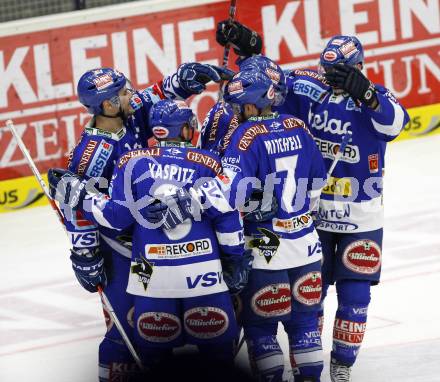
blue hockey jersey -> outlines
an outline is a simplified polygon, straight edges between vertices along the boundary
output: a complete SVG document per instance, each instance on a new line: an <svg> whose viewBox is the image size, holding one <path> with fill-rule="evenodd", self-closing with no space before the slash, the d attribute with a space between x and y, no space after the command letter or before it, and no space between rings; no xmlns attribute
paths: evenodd
<svg viewBox="0 0 440 382"><path fill-rule="evenodd" d="M222 161L224 172L230 180L230 202L242 210L246 210L244 203L250 196L252 189L264 187L266 197L275 195L278 201L279 207L276 217L271 220L258 223L245 223L246 244L254 250L254 268L272 270L291 268L315 262L321 259L321 248L311 215L311 198L316 199L325 180L325 171L323 159L304 122L289 115L274 113L267 116L250 118L236 129L226 147Z"/></svg>
<svg viewBox="0 0 440 382"><path fill-rule="evenodd" d="M327 170L338 150L342 137L348 131L352 131L352 141L348 144L327 185L322 191L319 213L320 221L318 229L334 232L360 232L376 230L383 227L382 179L385 166L384 159L387 142L396 138L409 119L407 112L404 108L387 89L379 85L375 85L379 106L376 111L352 100L347 94L336 95L323 77L312 70L294 70L287 76L288 93L285 103L277 109L282 112L294 115L307 123L324 158Z"/></svg>
<svg viewBox="0 0 440 382"><path fill-rule="evenodd" d="M218 102L208 112L203 123L201 131L201 148L220 154L224 151L223 142L225 137L229 130L235 130L239 125L238 119L234 114L231 106L224 102Z"/></svg>
<svg viewBox="0 0 440 382"><path fill-rule="evenodd" d="M222 172L220 160L217 156L207 151L189 147L165 145L151 148L129 151L120 158L116 167L110 190L110 198L93 203L85 214L99 224L110 228L123 229L132 225L133 231L132 263L127 292L136 295L151 297L175 298L193 297L227 291L227 287L223 280L220 258L221 254L232 256L242 256L244 249L244 239L242 223L239 213L229 208L228 212L223 212L214 207L207 207L199 219L188 219L173 229L164 230L149 223L142 215L142 210L147 203L158 197L173 194L177 188L195 189L205 195L204 199L213 197L214 178ZM218 192L216 198L222 195Z"/></svg>
<svg viewBox="0 0 440 382"><path fill-rule="evenodd" d="M96 124L93 117L85 128L76 147L70 153L68 164L68 169L86 179L101 179L99 186L100 190L106 192L110 182L116 162L121 155L130 150L147 146L147 140L153 135L147 123L149 108L161 98L150 87L141 92L137 92L135 98L142 106L131 116L126 120L123 127L117 132L113 133L102 130ZM130 258L131 252L119 244L115 237L122 233L102 227L98 228L95 224L83 218L81 213L77 210L71 217L68 209L64 208L66 218L65 223L72 245L76 250L86 248L90 249L98 246L103 239L110 247Z"/></svg>

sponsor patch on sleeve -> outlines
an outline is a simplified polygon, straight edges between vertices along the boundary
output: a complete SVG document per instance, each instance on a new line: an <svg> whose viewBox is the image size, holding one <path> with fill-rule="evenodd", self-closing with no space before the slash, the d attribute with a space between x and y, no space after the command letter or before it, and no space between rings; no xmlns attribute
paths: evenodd
<svg viewBox="0 0 440 382"><path fill-rule="evenodd" d="M88 165L91 159L93 153L97 145L97 141L93 140L89 140L86 147L81 156L78 167L77 172L78 175L82 176L85 172Z"/></svg>
<svg viewBox="0 0 440 382"><path fill-rule="evenodd" d="M106 165L110 157L113 150L113 145L109 143L104 140L103 139L100 143L93 156L86 172L86 175L93 177L97 177L101 176Z"/></svg>
<svg viewBox="0 0 440 382"><path fill-rule="evenodd" d="M222 167L219 161L209 156L196 151L189 150L187 153L186 158L188 160L202 165L213 171L216 175L220 174L222 171Z"/></svg>

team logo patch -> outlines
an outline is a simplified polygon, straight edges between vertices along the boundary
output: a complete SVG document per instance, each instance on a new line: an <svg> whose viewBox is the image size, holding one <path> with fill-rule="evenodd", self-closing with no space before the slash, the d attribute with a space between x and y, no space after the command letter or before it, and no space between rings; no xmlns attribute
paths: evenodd
<svg viewBox="0 0 440 382"><path fill-rule="evenodd" d="M169 342L177 338L181 332L181 324L179 318L172 314L161 312L146 312L141 314L137 322L137 329L142 338L148 341L160 343Z"/></svg>
<svg viewBox="0 0 440 382"><path fill-rule="evenodd" d="M242 151L247 151L248 149L251 145L253 141L258 135L270 133L269 132L267 128L264 124L257 124L259 125L254 125L249 128L245 131L238 144L238 148Z"/></svg>
<svg viewBox="0 0 440 382"><path fill-rule="evenodd" d="M229 325L229 320L226 312L219 308L215 307L196 307L185 312L184 317L184 325L187 332L194 337L204 339L209 339L217 337L223 334L227 329Z"/></svg>
<svg viewBox="0 0 440 382"><path fill-rule="evenodd" d="M112 85L113 81L112 77L108 74L104 74L104 75L98 77L94 79L93 80L97 90L102 90Z"/></svg>
<svg viewBox="0 0 440 382"><path fill-rule="evenodd" d="M231 94L235 94L243 92L243 88L241 79L236 81L233 81L228 84L228 93Z"/></svg>
<svg viewBox="0 0 440 382"><path fill-rule="evenodd" d="M259 290L253 295L251 302L251 307L254 313L260 316L267 317L281 316L290 313L291 309L291 291L288 283L281 283L277 284L273 284Z"/></svg>
<svg viewBox="0 0 440 382"><path fill-rule="evenodd" d="M296 300L305 305L309 306L319 304L321 299L322 289L322 280L320 272L310 272L305 275L299 278L295 283L293 287L293 293Z"/></svg>
<svg viewBox="0 0 440 382"><path fill-rule="evenodd" d="M108 310L107 311L107 307L103 304L103 311L105 322L107 329L107 333L110 331L113 326L114 323Z"/></svg>
<svg viewBox="0 0 440 382"><path fill-rule="evenodd" d="M212 246L211 241L208 237L206 239L184 242L173 244L149 244L145 246L145 250L147 258L156 260L184 258L202 255L211 254L212 252Z"/></svg>
<svg viewBox="0 0 440 382"><path fill-rule="evenodd" d="M275 255L277 251L280 244L280 239L279 241L280 236L269 230L264 228L256 228L261 234L262 236L251 239L248 244L250 248L256 248L260 250L260 255L264 256L265 260L269 264L272 259Z"/></svg>
<svg viewBox="0 0 440 382"><path fill-rule="evenodd" d="M327 61L331 62L336 60L337 56L337 53L335 51L331 50L324 52L323 58Z"/></svg>
<svg viewBox="0 0 440 382"><path fill-rule="evenodd" d="M377 154L372 154L368 156L369 172L372 173L377 173L379 170L379 163L378 154L376 153Z"/></svg>
<svg viewBox="0 0 440 382"><path fill-rule="evenodd" d="M138 94L135 93L131 98L130 97L129 103L132 109L135 111L141 108L142 106L142 101Z"/></svg>
<svg viewBox="0 0 440 382"><path fill-rule="evenodd" d="M381 263L381 250L378 244L371 240L360 240L352 243L345 248L342 258L343 264L349 269L357 273L370 275L375 273L379 270Z"/></svg>
<svg viewBox="0 0 440 382"><path fill-rule="evenodd" d="M135 264L131 266L131 273L136 274L138 277L138 282L140 282L143 286L145 291L146 291L151 278L151 276L153 272L153 265L147 261L148 260L143 257L141 258L136 258L135 260Z"/></svg>

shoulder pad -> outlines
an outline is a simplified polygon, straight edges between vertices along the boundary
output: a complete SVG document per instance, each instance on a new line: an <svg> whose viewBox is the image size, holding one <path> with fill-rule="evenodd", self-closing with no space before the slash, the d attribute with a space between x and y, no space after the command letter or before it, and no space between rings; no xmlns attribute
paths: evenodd
<svg viewBox="0 0 440 382"><path fill-rule="evenodd" d="M197 163L211 170L216 176L222 172L221 162L218 156L210 152L204 150L190 149L186 152L186 160L192 162Z"/></svg>
<svg viewBox="0 0 440 382"><path fill-rule="evenodd" d="M270 133L267 127L264 123L253 123L250 127L246 127L243 132L239 134L240 136L237 146L239 150L243 151L247 151L252 144L255 139L258 135L266 134Z"/></svg>
<svg viewBox="0 0 440 382"><path fill-rule="evenodd" d="M161 148L157 147L153 147L155 148L141 149L133 150L126 153L119 158L117 166L119 168L123 167L130 159L138 157L156 157L161 156Z"/></svg>

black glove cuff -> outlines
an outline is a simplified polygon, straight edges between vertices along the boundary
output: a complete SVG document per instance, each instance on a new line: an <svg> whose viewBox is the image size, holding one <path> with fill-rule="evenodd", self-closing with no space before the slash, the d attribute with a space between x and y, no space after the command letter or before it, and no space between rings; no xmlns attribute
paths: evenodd
<svg viewBox="0 0 440 382"><path fill-rule="evenodd" d="M242 24L237 37L230 41L234 48L235 53L239 55L248 57L256 54L260 54L262 49L262 40L258 33L248 28L243 25Z"/></svg>

